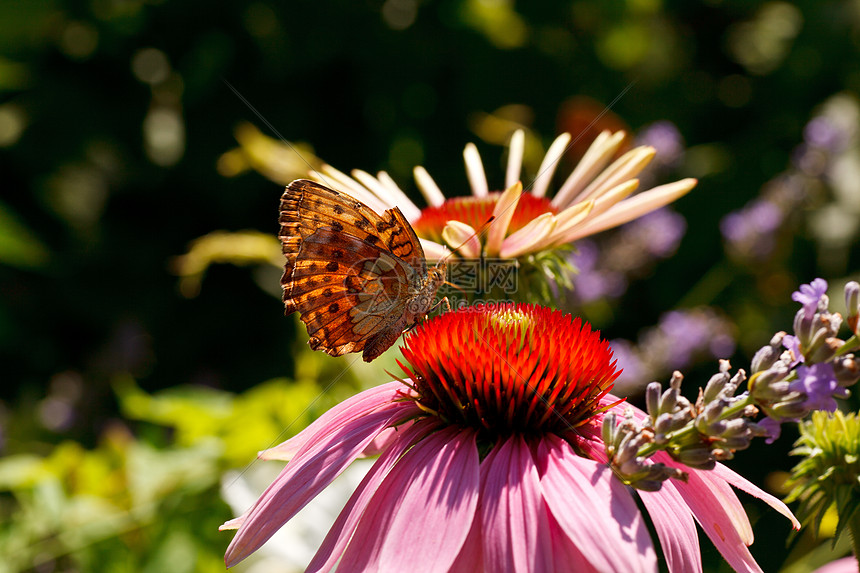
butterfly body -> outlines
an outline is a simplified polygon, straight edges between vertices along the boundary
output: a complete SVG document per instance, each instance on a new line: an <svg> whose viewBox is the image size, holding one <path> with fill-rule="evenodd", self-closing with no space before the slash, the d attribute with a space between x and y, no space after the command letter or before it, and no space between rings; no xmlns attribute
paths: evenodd
<svg viewBox="0 0 860 573"><path fill-rule="evenodd" d="M395 207L379 215L362 203L346 195L309 180L296 180L287 186L281 201L279 237L287 260L283 277L285 313L299 312L310 336L309 346L335 356L362 351L364 360L369 362L393 345L402 332L420 322L432 307L435 296L445 277L444 263L428 270L420 242L403 214Z"/></svg>

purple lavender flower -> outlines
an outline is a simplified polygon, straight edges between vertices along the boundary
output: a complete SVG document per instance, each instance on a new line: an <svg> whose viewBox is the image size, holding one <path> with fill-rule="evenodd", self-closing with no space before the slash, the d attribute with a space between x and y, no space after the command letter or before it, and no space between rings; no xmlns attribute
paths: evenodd
<svg viewBox="0 0 860 573"><path fill-rule="evenodd" d="M642 217L622 228L621 232L624 238L635 242L640 245L651 255L658 258L666 258L675 252L687 229L685 217L668 208L663 208L652 212Z"/></svg>
<svg viewBox="0 0 860 573"><path fill-rule="evenodd" d="M843 398L847 396L847 389L840 386L836 378L832 363L819 363L811 366L802 365L797 368L798 379L792 383L792 390L801 391L807 395L806 404L809 410L823 410L831 412L836 410L837 406L834 395Z"/></svg>
<svg viewBox="0 0 860 573"><path fill-rule="evenodd" d="M730 355L734 350L734 341L727 333L717 331L719 320L713 313L698 311L670 311L662 316L659 325L659 332L665 339L662 344L666 349L666 365L671 369L678 369L686 367L693 361L694 357L706 349L712 352L714 357L722 357Z"/></svg>
<svg viewBox="0 0 860 573"><path fill-rule="evenodd" d="M653 123L643 128L637 137L637 144L653 146L657 152L655 162L659 162L661 166L671 167L679 163L683 155L685 147L683 137L675 125L671 121L662 120Z"/></svg>
<svg viewBox="0 0 860 573"><path fill-rule="evenodd" d="M577 243L577 250L570 260L579 272L574 279L575 288L574 293L577 299L583 303L605 298L617 298L623 295L626 290L628 283L624 276L619 272L598 268L600 260L600 250L593 241L583 240Z"/></svg>
<svg viewBox="0 0 860 573"><path fill-rule="evenodd" d="M765 417L756 423L768 433L765 441L767 444L771 444L781 436L781 422L768 417Z"/></svg>
<svg viewBox="0 0 860 573"><path fill-rule="evenodd" d="M783 337L782 342L785 348L792 353L793 359L790 365L793 367L804 360L803 356L800 349L800 342L797 336L791 335L787 335Z"/></svg>
<svg viewBox="0 0 860 573"><path fill-rule="evenodd" d="M642 389L645 383L651 379L652 374L648 366L643 362L634 346L630 341L622 339L616 339L609 342L614 357L621 372L615 382L613 393L620 396L625 396Z"/></svg>
<svg viewBox="0 0 860 573"><path fill-rule="evenodd" d="M754 200L740 210L731 212L720 221L720 230L726 240L735 243L748 241L764 235L770 234L778 228L783 219L782 213L778 206L766 200Z"/></svg>
<svg viewBox="0 0 860 573"><path fill-rule="evenodd" d="M792 300L802 304L805 318L810 319L818 309L820 301L826 293L828 286L827 282L821 278L816 278L809 284L802 284L799 288L799 290L792 293Z"/></svg>
<svg viewBox="0 0 860 573"><path fill-rule="evenodd" d="M836 152L840 151L843 147L846 139L845 131L832 123L831 119L823 116L817 116L808 122L804 129L804 140L811 145L825 149L829 151Z"/></svg>

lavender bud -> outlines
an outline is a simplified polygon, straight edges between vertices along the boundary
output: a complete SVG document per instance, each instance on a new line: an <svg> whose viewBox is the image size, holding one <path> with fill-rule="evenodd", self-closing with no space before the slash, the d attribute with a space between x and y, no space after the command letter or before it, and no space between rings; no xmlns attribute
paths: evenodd
<svg viewBox="0 0 860 573"><path fill-rule="evenodd" d="M813 338L812 347L805 351L805 363L812 364L827 362L832 358L845 342L837 338L831 337L823 338L826 333L825 329L820 329Z"/></svg>
<svg viewBox="0 0 860 573"><path fill-rule="evenodd" d="M647 412L651 416L652 420L656 420L660 413L660 397L662 390L661 385L656 381L648 384L647 386L645 395Z"/></svg>
<svg viewBox="0 0 860 573"><path fill-rule="evenodd" d="M840 386L845 387L851 386L860 380L860 362L859 364L852 353L839 357L833 360L833 366L836 379Z"/></svg>
<svg viewBox="0 0 860 573"><path fill-rule="evenodd" d="M714 468L715 464L711 454L710 448L701 445L700 447L684 449L673 454L673 457L685 465L693 468L709 470Z"/></svg>
<svg viewBox="0 0 860 573"><path fill-rule="evenodd" d="M751 365L751 372L756 373L769 368L779 359L783 349L782 344L783 339L786 335L786 332L780 331L773 336L768 346L763 347L754 355Z"/></svg>
<svg viewBox="0 0 860 573"><path fill-rule="evenodd" d="M857 333L858 323L858 319L860 319L860 284L854 281L849 281L845 286L845 294L846 306L848 314L846 320L853 333Z"/></svg>
<svg viewBox="0 0 860 573"><path fill-rule="evenodd" d="M722 372L712 376L709 380L704 391L703 397L704 403L709 403L717 399L726 387L726 385L730 383L730 378L727 372Z"/></svg>

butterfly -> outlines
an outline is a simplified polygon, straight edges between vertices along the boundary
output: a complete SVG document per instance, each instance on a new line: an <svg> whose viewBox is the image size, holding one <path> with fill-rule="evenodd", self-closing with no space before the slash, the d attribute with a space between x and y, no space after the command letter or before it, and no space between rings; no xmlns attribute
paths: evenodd
<svg viewBox="0 0 860 573"><path fill-rule="evenodd" d="M437 290L445 281L446 263L441 262L429 269L419 239L397 206L379 215L360 201L313 181L299 179L287 185L280 204L280 239L286 260L282 283L286 316L297 311L308 330L310 347L337 357L352 352L362 352L364 361L370 362L392 346L402 333L418 324L431 309Z"/></svg>

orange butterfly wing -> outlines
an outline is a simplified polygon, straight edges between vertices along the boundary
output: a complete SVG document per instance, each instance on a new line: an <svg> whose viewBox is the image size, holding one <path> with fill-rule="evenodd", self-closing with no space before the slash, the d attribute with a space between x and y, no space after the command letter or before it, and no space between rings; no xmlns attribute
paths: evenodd
<svg viewBox="0 0 860 573"><path fill-rule="evenodd" d="M364 360L370 361L391 346L410 321L406 306L413 293L427 282L427 266L419 240L401 212L396 207L379 216L363 203L309 180L296 180L288 186L281 200L280 237L287 261L282 281L286 314L298 311L308 330L311 347L338 356L350 352L364 351Z"/></svg>

